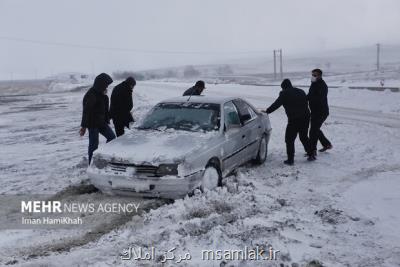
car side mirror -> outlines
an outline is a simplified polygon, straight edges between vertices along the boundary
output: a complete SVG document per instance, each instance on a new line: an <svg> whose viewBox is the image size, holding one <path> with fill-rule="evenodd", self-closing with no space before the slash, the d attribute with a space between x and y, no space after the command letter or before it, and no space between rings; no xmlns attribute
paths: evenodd
<svg viewBox="0 0 400 267"><path fill-rule="evenodd" d="M242 122L246 121L251 119L251 115L249 114L245 114L240 117Z"/></svg>

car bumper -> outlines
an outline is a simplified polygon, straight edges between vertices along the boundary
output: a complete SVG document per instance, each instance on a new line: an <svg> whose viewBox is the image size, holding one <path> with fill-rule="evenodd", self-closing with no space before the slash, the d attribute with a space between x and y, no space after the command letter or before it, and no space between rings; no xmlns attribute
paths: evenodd
<svg viewBox="0 0 400 267"><path fill-rule="evenodd" d="M199 171L185 177L170 176L162 177L146 177L134 176L130 177L125 175L121 175L113 173L102 172L95 168L89 166L87 173L90 181L93 185L104 193L112 195L134 196L158 198L178 199L185 196L199 186L201 181L202 171Z"/></svg>

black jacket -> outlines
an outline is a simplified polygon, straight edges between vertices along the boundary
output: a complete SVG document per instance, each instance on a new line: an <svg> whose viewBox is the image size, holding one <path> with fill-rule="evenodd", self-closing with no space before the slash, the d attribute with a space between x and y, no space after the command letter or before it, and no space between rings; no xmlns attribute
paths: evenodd
<svg viewBox="0 0 400 267"><path fill-rule="evenodd" d="M307 98L305 93L302 89L294 88L289 80L284 80L282 83L282 90L279 95L279 96L275 101L266 111L268 114L271 113L283 105L286 113L289 120L299 119L303 119L308 118L310 114L307 103Z"/></svg>
<svg viewBox="0 0 400 267"><path fill-rule="evenodd" d="M188 89L184 92L183 96L198 95L202 94L201 93L200 90L196 90L198 89L194 86Z"/></svg>
<svg viewBox="0 0 400 267"><path fill-rule="evenodd" d="M110 116L113 120L113 121L128 127L130 122L134 121L132 116L130 112L133 107L132 94L132 90L130 86L127 81L125 81L114 87L111 97Z"/></svg>
<svg viewBox="0 0 400 267"><path fill-rule="evenodd" d="M329 110L327 97L328 93L328 87L324 80L320 79L310 85L308 96L307 97L312 116L325 116L329 115Z"/></svg>
<svg viewBox="0 0 400 267"><path fill-rule="evenodd" d="M88 128L99 128L109 123L109 101L108 96L104 94L104 92L109 84L113 81L109 75L102 73L96 77L93 86L88 91L85 95L83 99L83 110L82 114L81 127Z"/></svg>

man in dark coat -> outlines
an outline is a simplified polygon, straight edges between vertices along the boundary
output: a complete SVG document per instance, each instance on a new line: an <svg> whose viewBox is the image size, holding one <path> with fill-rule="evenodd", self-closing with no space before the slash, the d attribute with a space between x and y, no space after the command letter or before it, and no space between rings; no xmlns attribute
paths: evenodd
<svg viewBox="0 0 400 267"><path fill-rule="evenodd" d="M102 73L96 77L93 85L84 96L83 101L83 108L80 135L84 136L87 128L89 132L89 145L88 149L89 163L90 165L93 153L98 147L99 141L99 133L103 135L107 140L108 142L115 138L115 134L109 126L109 100L107 94L107 88L113 81L109 75L105 73Z"/></svg>
<svg viewBox="0 0 400 267"><path fill-rule="evenodd" d="M283 105L288 119L285 136L285 139L288 159L284 163L288 165L294 165L295 144L295 140L298 134L306 152L308 152L309 146L309 140L307 136L309 124L310 113L308 108L306 95L303 90L293 87L289 79L285 79L281 84L282 91L280 92L279 96L276 100L266 111L266 113L270 114Z"/></svg>
<svg viewBox="0 0 400 267"><path fill-rule="evenodd" d="M184 96L201 95L201 94L205 88L205 84L204 81L198 80L195 85L192 87L186 90L183 95Z"/></svg>
<svg viewBox="0 0 400 267"><path fill-rule="evenodd" d="M135 78L129 76L126 80L114 87L111 97L110 116L113 121L114 126L117 137L124 134L124 129L126 126L129 130L129 123L134 121L132 116L131 111L133 107L132 95L133 89L136 84Z"/></svg>
<svg viewBox="0 0 400 267"><path fill-rule="evenodd" d="M320 129L322 125L327 118L329 114L329 109L327 97L328 93L328 86L322 78L322 71L319 69L314 69L312 72L312 82L307 97L309 105L311 112L311 123L309 136L310 138L310 148L308 156L308 160L312 161L316 159L317 149L317 145L319 139L323 147L319 152L323 152L327 150L332 148L332 145Z"/></svg>

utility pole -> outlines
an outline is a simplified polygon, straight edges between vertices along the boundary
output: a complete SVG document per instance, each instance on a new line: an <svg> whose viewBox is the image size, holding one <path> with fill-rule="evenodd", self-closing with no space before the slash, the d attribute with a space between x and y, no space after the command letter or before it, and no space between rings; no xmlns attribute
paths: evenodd
<svg viewBox="0 0 400 267"><path fill-rule="evenodd" d="M276 73L277 75L276 70L276 50L273 50L274 65L274 80L276 80Z"/></svg>
<svg viewBox="0 0 400 267"><path fill-rule="evenodd" d="M280 71L280 78L283 79L283 60L282 49L278 49L280 50L273 50L274 64L274 77L275 81L277 77L276 64L277 59L276 61L277 54L279 54Z"/></svg>
<svg viewBox="0 0 400 267"><path fill-rule="evenodd" d="M283 65L282 67L283 58L281 57L283 57L282 53L282 49L280 49L280 76L282 81L283 77Z"/></svg>
<svg viewBox="0 0 400 267"><path fill-rule="evenodd" d="M15 87L14 86L14 73L12 72L10 73L11 83L11 88Z"/></svg>
<svg viewBox="0 0 400 267"><path fill-rule="evenodd" d="M375 46L377 46L377 65L376 63L377 67L377 71L380 71L380 43L379 43Z"/></svg>

